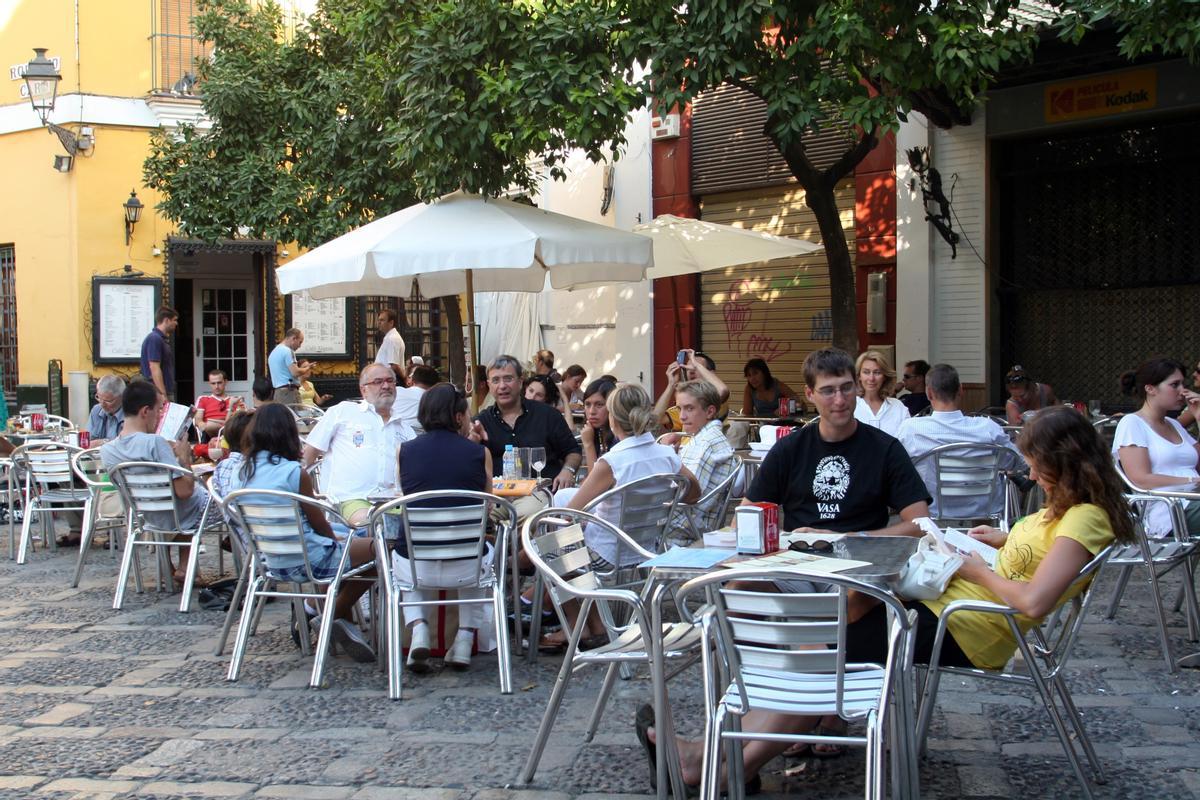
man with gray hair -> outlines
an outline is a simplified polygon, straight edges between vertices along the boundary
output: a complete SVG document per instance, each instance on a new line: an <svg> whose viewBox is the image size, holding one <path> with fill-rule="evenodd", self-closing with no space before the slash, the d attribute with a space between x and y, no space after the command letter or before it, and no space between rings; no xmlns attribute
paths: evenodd
<svg viewBox="0 0 1200 800"><path fill-rule="evenodd" d="M925 376L925 390L932 408L931 415L912 417L902 422L897 437L914 461L940 445L959 443L973 443L1002 446L1006 451L998 464L1002 470L1023 465L1023 458L1005 431L987 416L966 417L961 411L962 389L959 375L955 367L942 363L932 367ZM917 465L919 474L934 496L930 509L930 516L966 520L986 518L1000 513L1004 495L997 493L995 507L989 509L986 497L963 498L951 508L939 508L936 499L937 476L933 458L926 458Z"/></svg>
<svg viewBox="0 0 1200 800"><path fill-rule="evenodd" d="M477 414L474 435L491 451L494 475L500 476L505 446L522 447L540 447L546 449L546 463L541 475L552 480L554 491L574 485L574 478L582 459L582 449L571 432L562 414L555 408L546 404L523 399L522 366L512 355L500 355L490 364L487 371L488 388L496 403Z"/></svg>
<svg viewBox="0 0 1200 800"><path fill-rule="evenodd" d="M125 381L120 376L111 374L101 377L97 382L95 398L97 402L90 410L87 428L89 432L91 446L98 446L119 436L124 426L125 416L122 407L122 400L126 386Z"/></svg>

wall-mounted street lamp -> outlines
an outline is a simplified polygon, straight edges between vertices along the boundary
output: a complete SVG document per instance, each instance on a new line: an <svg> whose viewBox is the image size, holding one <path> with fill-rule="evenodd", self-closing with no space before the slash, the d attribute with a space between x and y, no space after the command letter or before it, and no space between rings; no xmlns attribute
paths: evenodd
<svg viewBox="0 0 1200 800"><path fill-rule="evenodd" d="M34 48L35 56L26 66L24 78L26 83L31 104L44 126L58 137L64 148L70 156L75 156L78 152L90 150L94 144L92 136L87 133L77 134L48 120L55 106L58 85L61 77L53 62L45 56L48 48Z"/></svg>
<svg viewBox="0 0 1200 800"><path fill-rule="evenodd" d="M130 197L123 204L125 228L125 238L127 247L130 244L133 230L140 218L144 205L137 197L135 191L131 190Z"/></svg>

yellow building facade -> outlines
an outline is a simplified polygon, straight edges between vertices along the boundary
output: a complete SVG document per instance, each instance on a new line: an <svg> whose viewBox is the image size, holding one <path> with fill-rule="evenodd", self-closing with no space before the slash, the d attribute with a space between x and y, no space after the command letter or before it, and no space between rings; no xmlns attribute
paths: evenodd
<svg viewBox="0 0 1200 800"><path fill-rule="evenodd" d="M379 308L396 306L395 298L356 298L336 307L334 324L327 324L330 310L283 300L275 289L274 268L298 250L272 241L235 240L211 244L186 240L154 208L161 198L142 184L142 167L153 130L182 123L205 124L194 76L196 59L207 54L192 30L193 0L0 0L0 50L9 78L0 90L0 169L6 191L0 192L0 353L8 401L15 402L17 385L46 385L48 361L61 360L64 372L87 371L94 379L110 371L130 377L139 371L131 346L153 326L132 322L144 318L147 305L160 301L180 311L180 328L175 337L178 399L185 402L206 391L206 371L217 366L231 374L231 391L248 395L253 378L266 372L266 356L288 326L309 323L319 389L341 396L355 393L357 366L374 355L374 315ZM68 148L43 123L28 100L23 71L37 48L45 48L61 76L55 108L48 119L84 145L68 163ZM127 245L124 207L132 189L145 207ZM408 310L410 325L438 327L436 303ZM296 0L289 10L293 19L312 3Z"/></svg>

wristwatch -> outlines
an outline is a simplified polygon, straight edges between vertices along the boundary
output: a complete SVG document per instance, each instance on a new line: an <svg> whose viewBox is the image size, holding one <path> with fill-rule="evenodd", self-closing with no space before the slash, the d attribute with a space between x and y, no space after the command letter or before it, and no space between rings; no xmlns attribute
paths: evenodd
<svg viewBox="0 0 1200 800"><path fill-rule="evenodd" d="M564 464L563 469L568 470L572 475L576 475L579 468Z"/></svg>

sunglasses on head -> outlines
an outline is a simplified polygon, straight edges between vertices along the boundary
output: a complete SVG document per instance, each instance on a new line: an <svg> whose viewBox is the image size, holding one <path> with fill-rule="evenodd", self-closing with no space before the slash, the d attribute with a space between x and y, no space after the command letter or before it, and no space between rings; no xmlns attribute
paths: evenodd
<svg viewBox="0 0 1200 800"><path fill-rule="evenodd" d="M832 552L833 548L833 543L827 540L818 539L811 542L804 540L796 540L789 545L788 550L805 553L825 553Z"/></svg>

